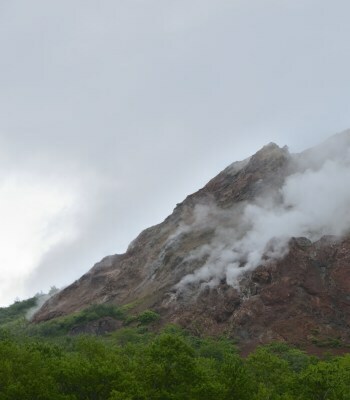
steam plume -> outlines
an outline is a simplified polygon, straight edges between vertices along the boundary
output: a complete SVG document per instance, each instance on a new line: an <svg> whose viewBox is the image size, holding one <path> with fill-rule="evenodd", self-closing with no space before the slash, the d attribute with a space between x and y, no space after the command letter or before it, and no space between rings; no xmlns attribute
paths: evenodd
<svg viewBox="0 0 350 400"><path fill-rule="evenodd" d="M344 235L350 231L350 166L349 133L334 138L325 145L298 156L292 156L295 172L287 177L277 196L272 194L258 199L254 202L234 207L224 211L214 204L196 206L194 213L194 220L192 224L181 227L181 232L214 228L214 234L209 244L203 245L189 254L187 260L196 259L203 260L203 265L193 273L186 276L178 283L177 288L181 289L192 283L202 283L202 285L217 286L223 279L231 286L237 287L240 275L245 271L252 270L267 260L280 258L287 253L289 238L303 236L313 241L317 240L324 235Z"/></svg>

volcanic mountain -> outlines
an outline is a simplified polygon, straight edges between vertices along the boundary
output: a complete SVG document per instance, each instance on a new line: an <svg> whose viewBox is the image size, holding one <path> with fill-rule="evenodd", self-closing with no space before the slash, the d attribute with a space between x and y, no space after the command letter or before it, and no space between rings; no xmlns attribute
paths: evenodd
<svg viewBox="0 0 350 400"><path fill-rule="evenodd" d="M244 350L276 339L300 345L315 352L319 344L336 344L345 349L350 341L350 130L332 137L319 146L299 154L290 154L287 148L270 143L246 160L231 164L201 189L177 205L172 214L161 223L145 230L131 243L125 254L107 256L79 279L48 300L36 314L33 321L40 322L79 311L92 304L133 305L135 312L151 309L161 314L161 324L176 323L197 334L225 335L234 338Z"/></svg>

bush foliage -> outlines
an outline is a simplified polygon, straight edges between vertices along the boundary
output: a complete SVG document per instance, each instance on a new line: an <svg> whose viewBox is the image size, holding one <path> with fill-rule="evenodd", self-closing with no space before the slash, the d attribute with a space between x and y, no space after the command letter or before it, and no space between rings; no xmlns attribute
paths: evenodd
<svg viewBox="0 0 350 400"><path fill-rule="evenodd" d="M322 360L282 343L275 343L257 348L246 358L241 357L232 341L225 338L198 338L175 326L168 326L159 333L152 332L148 325L160 318L157 314L149 311L136 315L136 326L126 326L111 334L103 336L71 336L64 334L73 324L84 323L105 316L126 320L128 316L117 308L110 306L92 306L82 312L42 326L19 328L12 324L10 329L0 329L0 400L53 400L219 400L350 400L350 354L339 357L328 357ZM23 308L18 305L7 313L6 321L18 311L18 316L23 315Z"/></svg>
<svg viewBox="0 0 350 400"><path fill-rule="evenodd" d="M157 400L230 400L234 399L247 400L289 400L293 399L306 400L316 399L350 400L350 355L320 360L288 346L278 344L258 348L245 359L241 358L230 341L223 339L201 339L195 338L178 329L166 329L159 334L146 333L138 327L123 329L106 337L86 336L68 337L64 340L54 341L38 337L13 337L9 335L0 339L0 399L24 399L115 400L119 399L142 400L152 399Z"/></svg>

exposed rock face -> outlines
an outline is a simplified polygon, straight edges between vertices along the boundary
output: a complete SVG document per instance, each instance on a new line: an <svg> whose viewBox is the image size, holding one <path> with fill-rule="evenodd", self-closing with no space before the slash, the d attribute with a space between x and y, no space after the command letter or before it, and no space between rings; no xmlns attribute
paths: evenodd
<svg viewBox="0 0 350 400"><path fill-rule="evenodd" d="M183 291L176 290L176 286L184 276L192 273L204 264L203 258L192 259L188 257L191 252L210 242L214 236L215 226L204 226L194 230L183 230L181 235L177 234L183 227L191 225L195 218L195 209L200 205L214 204L222 210L234 209L239 211L241 207L269 193L277 195L287 176L297 168L287 149L270 143L249 159L231 165L214 178L202 189L186 198L165 221L142 232L129 247L125 254L106 257L86 274L45 303L34 318L35 323L80 310L94 303L110 303L121 305L137 301L137 310L152 308L161 314L163 322L176 322L190 329L195 333L226 334L237 339L245 349L276 339L305 345L309 350L315 350L319 344L331 339L343 343L350 342L349 330L350 318L350 238L325 237L313 243L305 238L291 238L289 244L289 250L281 259L267 259L256 270L244 272L234 288L223 281L214 287L203 287L200 282L191 285Z"/></svg>
<svg viewBox="0 0 350 400"><path fill-rule="evenodd" d="M290 242L290 251L283 259L270 262L258 268L242 280L239 292L223 283L217 288L202 292L198 297L194 306L190 303L180 305L177 309L168 311L171 320L198 332L225 333L237 339L246 350L254 347L258 344L278 340L301 345L313 352L317 352L320 346L335 347L350 343L350 239L341 239L334 237L325 237L314 243L305 238L292 238Z"/></svg>
<svg viewBox="0 0 350 400"><path fill-rule="evenodd" d="M76 326L71 329L69 333L70 335L89 334L103 335L103 334L114 331L121 328L122 324L121 322L111 317L104 317L96 320L88 322L84 324Z"/></svg>

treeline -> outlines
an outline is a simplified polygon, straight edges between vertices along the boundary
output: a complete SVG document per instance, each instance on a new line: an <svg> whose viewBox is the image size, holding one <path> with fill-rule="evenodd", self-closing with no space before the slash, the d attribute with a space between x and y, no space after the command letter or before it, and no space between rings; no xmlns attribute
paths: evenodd
<svg viewBox="0 0 350 400"><path fill-rule="evenodd" d="M143 326L136 328L124 328L103 338L94 336L66 337L46 339L35 337L14 337L5 331L1 331L0 346L0 400L6 400L57 400L203 400L317 400L350 400L350 355L319 360L285 344L274 344L258 348L245 359L240 357L234 345L226 339L196 338L173 326L169 326L159 334L151 333Z"/></svg>
<svg viewBox="0 0 350 400"><path fill-rule="evenodd" d="M37 301L37 297L22 301L17 301L9 307L0 308L0 400L172 400L350 400L350 354L339 357L328 356L322 360L282 343L276 343L258 348L246 358L241 358L233 342L224 338L219 339L195 337L175 326L169 326L157 334L159 315L151 310L136 313L137 304L130 304L119 308L112 305L93 305L80 312L39 324L30 324L25 317ZM115 332L100 336L88 335L72 336L77 327L82 331L92 323L107 318L118 321L121 328Z"/></svg>

